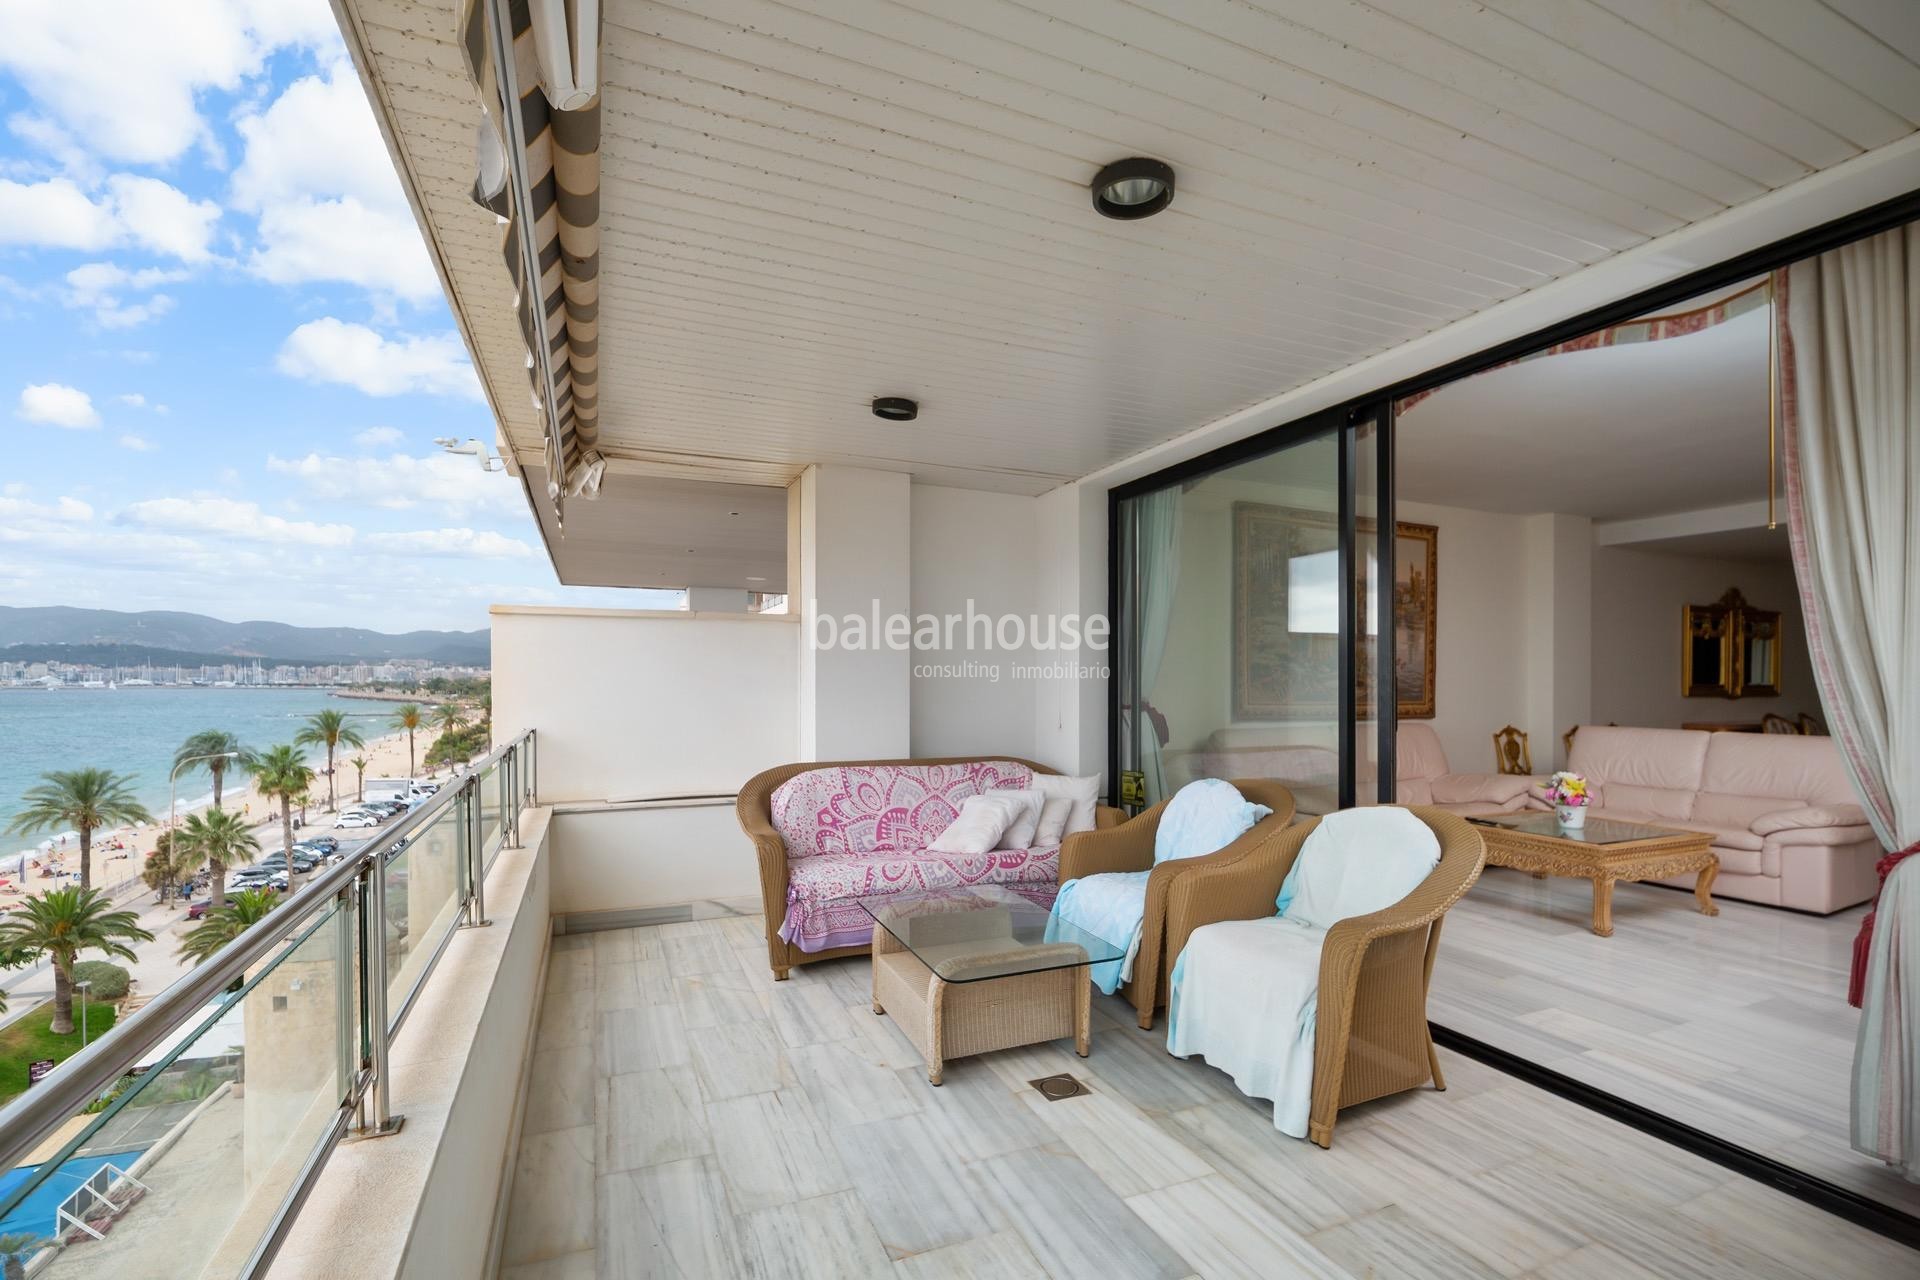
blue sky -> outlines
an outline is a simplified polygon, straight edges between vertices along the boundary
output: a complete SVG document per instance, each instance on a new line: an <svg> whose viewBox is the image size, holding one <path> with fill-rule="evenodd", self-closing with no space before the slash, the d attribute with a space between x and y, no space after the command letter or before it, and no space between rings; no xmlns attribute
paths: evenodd
<svg viewBox="0 0 1920 1280"><path fill-rule="evenodd" d="M325 0L4 0L9 40L0 46L0 603L184 609L229 618L396 629L484 627L490 602L673 606L662 595L559 587L517 480L437 450L435 436L495 438L495 428Z"/></svg>

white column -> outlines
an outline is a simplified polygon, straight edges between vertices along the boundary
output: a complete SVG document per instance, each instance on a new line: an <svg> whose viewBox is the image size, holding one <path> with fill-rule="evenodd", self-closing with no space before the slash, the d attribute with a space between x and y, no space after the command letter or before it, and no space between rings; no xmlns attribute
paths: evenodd
<svg viewBox="0 0 1920 1280"><path fill-rule="evenodd" d="M1536 773L1546 773L1565 765L1562 734L1591 717L1592 673L1592 521L1586 517L1551 513L1528 516L1523 522L1525 545L1525 575L1521 621L1525 628L1526 686L1526 728Z"/></svg>
<svg viewBox="0 0 1920 1280"><path fill-rule="evenodd" d="M1037 608L1043 612L1078 615L1083 631L1090 619L1107 617L1107 489L1075 483L1054 490L1037 499ZM1036 760L1072 774L1104 773L1107 766L1107 722L1114 651L1109 633L1102 638L1103 648L1087 643L1040 657L1043 662L1077 670L1075 674L1039 683L1034 701Z"/></svg>
<svg viewBox="0 0 1920 1280"><path fill-rule="evenodd" d="M837 466L813 466L797 482L798 581L791 584L804 630L800 650L800 756L807 760L904 758L910 751L911 595L910 480L906 474ZM897 649L888 642L888 621L897 616L907 629ZM857 632L858 645L847 642Z"/></svg>

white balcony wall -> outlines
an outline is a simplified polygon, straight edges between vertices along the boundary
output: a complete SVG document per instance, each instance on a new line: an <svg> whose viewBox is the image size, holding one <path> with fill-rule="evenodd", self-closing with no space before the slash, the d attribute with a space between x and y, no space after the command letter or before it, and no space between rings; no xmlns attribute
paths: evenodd
<svg viewBox="0 0 1920 1280"><path fill-rule="evenodd" d="M906 474L837 466L809 466L797 483L799 612L807 637L797 656L799 759L820 760L902 757L910 750L910 652L874 642L873 625L909 612L911 567L910 480ZM862 641L851 644L845 634L849 617L865 620Z"/></svg>

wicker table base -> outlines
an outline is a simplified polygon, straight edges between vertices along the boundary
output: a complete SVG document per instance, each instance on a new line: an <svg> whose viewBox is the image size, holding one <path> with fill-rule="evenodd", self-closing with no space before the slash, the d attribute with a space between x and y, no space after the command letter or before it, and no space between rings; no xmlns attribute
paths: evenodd
<svg viewBox="0 0 1920 1280"><path fill-rule="evenodd" d="M1619 881L1648 881L1696 871L1695 893L1701 913L1712 917L1720 914L1710 894L1718 869L1718 858L1711 850L1711 835L1680 831L1663 832L1658 837L1600 845L1493 825L1475 825L1486 841L1486 865L1526 870L1537 877L1556 876L1590 879L1593 886L1592 933L1604 937L1613 934L1612 911L1613 885Z"/></svg>
<svg viewBox="0 0 1920 1280"><path fill-rule="evenodd" d="M944 981L879 925L874 929L872 1007L875 1014L890 1014L924 1058L930 1084L940 1086L947 1060L1073 1036L1078 1054L1085 1058L1090 1052L1091 985L1087 964L957 982Z"/></svg>

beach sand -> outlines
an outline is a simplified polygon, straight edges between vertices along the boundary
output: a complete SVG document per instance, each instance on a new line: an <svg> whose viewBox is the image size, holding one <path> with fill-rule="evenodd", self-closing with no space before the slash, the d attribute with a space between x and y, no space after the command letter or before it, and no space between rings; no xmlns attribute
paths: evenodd
<svg viewBox="0 0 1920 1280"><path fill-rule="evenodd" d="M167 813L157 808L154 823L132 828L107 828L95 832L91 852L91 883L105 890L137 875L167 824ZM336 754L338 807L348 807L356 798L356 772L348 761L361 754L369 760L366 779L408 777L408 739L403 732L368 740L365 749L340 749ZM263 854L280 850L283 841L277 806L258 794L250 781L230 775L221 803L228 811L241 811L251 820ZM39 853L40 870L29 864L27 884L18 884L12 876L0 877L0 912L13 907L25 893L37 893L61 883L77 883L77 875L61 879L42 874L48 867L49 856ZM332 833L332 817L327 811L326 778L316 777L313 802L307 809L307 825L295 834ZM78 841L69 835L64 850L56 849L52 858L68 873L78 871ZM439 731L426 727L415 734L416 757L423 757ZM190 783L183 775L183 789L203 794L211 790L206 773L197 772ZM323 750L309 758L317 774L326 767ZM418 776L423 778L445 776L446 768L431 774L422 767ZM176 813L181 821L190 810L183 802Z"/></svg>

